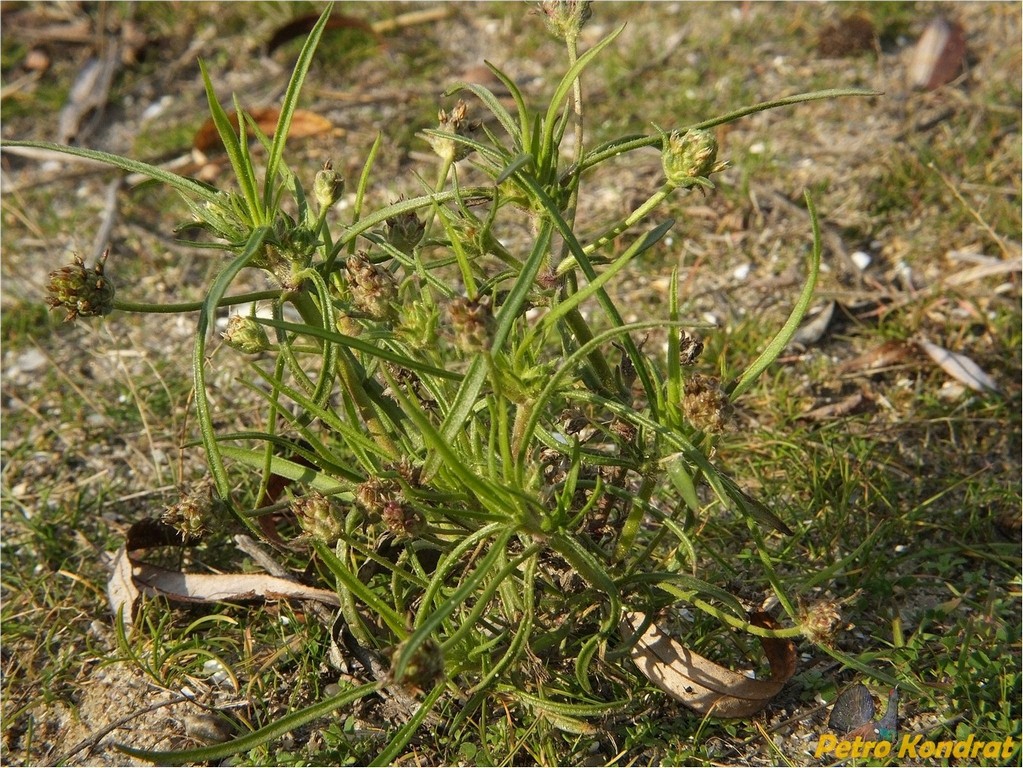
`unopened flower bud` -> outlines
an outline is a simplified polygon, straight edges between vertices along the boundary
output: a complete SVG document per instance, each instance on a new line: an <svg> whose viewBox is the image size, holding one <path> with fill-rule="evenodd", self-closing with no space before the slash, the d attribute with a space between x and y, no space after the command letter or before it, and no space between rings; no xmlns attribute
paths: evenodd
<svg viewBox="0 0 1023 768"><path fill-rule="evenodd" d="M662 165L667 181L675 187L687 188L699 185L707 187L712 186L706 177L725 168L725 163L717 161L718 144L713 135L708 131L693 129L683 134L675 131L665 137L662 152Z"/></svg>
<svg viewBox="0 0 1023 768"><path fill-rule="evenodd" d="M681 405L684 416L691 425L698 430L709 433L717 433L723 431L727 423L730 408L728 398L719 385L716 379L698 374L694 374L685 380L685 390Z"/></svg>
<svg viewBox="0 0 1023 768"><path fill-rule="evenodd" d="M329 159L315 176L313 188L314 197L321 209L333 206L342 197L345 187L345 181L341 174L333 169L332 163Z"/></svg>
<svg viewBox="0 0 1023 768"><path fill-rule="evenodd" d="M489 305L482 301L473 301L463 298L456 298L450 305L448 311L455 338L455 343L459 348L468 353L475 353L489 348L492 334L492 317L489 310Z"/></svg>
<svg viewBox="0 0 1023 768"><path fill-rule="evenodd" d="M370 262L364 253L359 253L350 257L346 264L349 286L355 306L359 310L376 320L384 320L390 318L394 312L392 301L397 297L397 289L393 276L386 270Z"/></svg>
<svg viewBox="0 0 1023 768"><path fill-rule="evenodd" d="M227 327L222 336L225 341L230 347L246 354L255 354L266 351L271 347L265 328L252 317L235 314L229 318Z"/></svg>
<svg viewBox="0 0 1023 768"><path fill-rule="evenodd" d="M387 233L387 241L398 250L406 254L411 254L412 250L422 239L425 233L425 226L414 211L409 211L386 219Z"/></svg>
<svg viewBox="0 0 1023 768"><path fill-rule="evenodd" d="M52 308L62 307L68 310L64 322L70 322L81 316L89 317L105 315L112 311L115 292L114 285L104 276L104 266L109 250L97 262L94 268L86 268L83 258L75 254L74 262L50 273L46 303Z"/></svg>
<svg viewBox="0 0 1023 768"><path fill-rule="evenodd" d="M438 113L438 130L459 136L470 137L481 127L480 121L471 121L467 120L468 106L464 101L460 100L449 114L442 109ZM465 158L472 152L471 148L449 137L444 136L426 135L427 140L436 153L445 161L456 162Z"/></svg>
<svg viewBox="0 0 1023 768"><path fill-rule="evenodd" d="M544 0L539 5L539 10L544 16L548 29L555 37L568 41L576 39L582 27L592 15L591 4L590 0Z"/></svg>
<svg viewBox="0 0 1023 768"><path fill-rule="evenodd" d="M317 492L311 495L297 500L293 503L292 508L303 530L314 538L332 545L336 542L342 532L342 522L333 502L328 498Z"/></svg>
<svg viewBox="0 0 1023 768"><path fill-rule="evenodd" d="M420 693L431 688L442 679L445 670L443 649L432 638L428 638L417 647L406 667L400 682L416 693ZM403 652L404 644L395 647L394 658L398 658Z"/></svg>

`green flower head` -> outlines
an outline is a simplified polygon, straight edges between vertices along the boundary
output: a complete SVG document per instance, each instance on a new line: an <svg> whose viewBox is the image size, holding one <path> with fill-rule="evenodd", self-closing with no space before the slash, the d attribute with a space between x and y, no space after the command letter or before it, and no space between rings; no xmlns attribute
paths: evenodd
<svg viewBox="0 0 1023 768"><path fill-rule="evenodd" d="M82 258L76 254L74 258L74 262L50 273L46 303L52 308L62 307L68 310L64 322L74 321L79 316L89 317L106 315L112 311L115 292L114 284L104 275L104 265L109 252L107 250L93 268L87 268Z"/></svg>

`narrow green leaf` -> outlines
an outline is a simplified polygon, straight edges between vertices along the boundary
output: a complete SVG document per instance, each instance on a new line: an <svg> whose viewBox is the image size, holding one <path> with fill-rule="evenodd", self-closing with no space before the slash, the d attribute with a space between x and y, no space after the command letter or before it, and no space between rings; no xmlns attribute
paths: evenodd
<svg viewBox="0 0 1023 768"><path fill-rule="evenodd" d="M331 573L357 598L377 614L400 639L407 638L406 620L400 616L385 602L353 573L347 567L327 545L320 540L314 538L312 542L317 554Z"/></svg>
<svg viewBox="0 0 1023 768"><path fill-rule="evenodd" d="M669 219L656 227L634 242L625 252L594 279L585 286L554 306L530 332L523 344L527 345L540 330L548 328L581 303L599 291L633 259L662 239L674 224L674 219Z"/></svg>
<svg viewBox="0 0 1023 768"><path fill-rule="evenodd" d="M522 94L517 84L499 68L485 59L484 63L508 90L515 104L519 123L518 147L524 150L529 147L531 143L529 114Z"/></svg>
<svg viewBox="0 0 1023 768"><path fill-rule="evenodd" d="M607 640L599 635L593 635L585 642L576 659L574 667L575 679L583 690L588 693L592 693L592 687L589 680L589 667L600 645Z"/></svg>
<svg viewBox="0 0 1023 768"><path fill-rule="evenodd" d="M716 117L677 129L682 133L692 129L706 129L737 120L746 116L770 109L818 100L847 97L867 97L883 95L881 91L854 88L852 89L832 89L803 93L750 105ZM658 133L653 135L639 135L618 138L596 148L587 154L581 165L581 170L585 170L616 156L639 149L650 147L661 147L664 135Z"/></svg>
<svg viewBox="0 0 1023 768"><path fill-rule="evenodd" d="M498 120L512 139L515 149L522 149L520 129L513 118L493 92L481 85L468 83L459 83L447 90L444 96L449 96L462 90L466 90L474 94L483 104Z"/></svg>
<svg viewBox="0 0 1023 768"><path fill-rule="evenodd" d="M384 360L420 373L448 380L458 381L464 378L461 374L432 366L386 348L375 345L359 338L327 330L323 327L275 320L271 318L256 317L258 323L285 331L293 332L302 336L312 336Z"/></svg>
<svg viewBox="0 0 1023 768"><path fill-rule="evenodd" d="M202 763L221 759L245 751L251 750L362 698L377 690L379 684L374 682L337 694L320 702L285 716L260 729L234 740L220 744L190 750L172 751L144 750L117 744L116 749L133 757L160 765L179 765L187 763Z"/></svg>
<svg viewBox="0 0 1023 768"><path fill-rule="evenodd" d="M210 111L214 125L223 143L237 180L242 196L246 203L250 220L254 224L259 225L264 223L264 217L257 190L254 171L246 156L248 152L243 153L241 145L229 118L216 96L214 88L204 62L200 59L199 64ZM244 137L244 121L240 111L235 111L241 136Z"/></svg>
<svg viewBox="0 0 1023 768"><path fill-rule="evenodd" d="M394 763L405 746L422 724L426 717L432 710L437 701L445 689L445 683L440 683L430 692L414 715L402 726L380 754L368 765L373 766L386 766Z"/></svg>
<svg viewBox="0 0 1023 768"><path fill-rule="evenodd" d="M485 478L479 476L463 463L460 457L432 424L419 406L401 392L388 374L384 372L391 384L392 394L401 406L405 414L419 430L428 446L440 456L445 465L459 480L487 509L514 517L517 511L515 506L510 500L504 490Z"/></svg>
<svg viewBox="0 0 1023 768"><path fill-rule="evenodd" d="M481 354L474 358L465 374L455 398L451 404L440 427L440 437L446 444L452 444L463 431L477 400L479 393L488 375L485 357ZM431 479L439 469L442 459L441 454L435 452L428 457L423 469L423 479Z"/></svg>
<svg viewBox="0 0 1023 768"><path fill-rule="evenodd" d="M498 311L495 321L495 330L492 342L492 350L500 351L511 332L512 328L529 293L534 288L536 277L545 259L552 232L550 219L543 221L530 254L503 304Z"/></svg>
<svg viewBox="0 0 1023 768"><path fill-rule="evenodd" d="M329 3L308 35L296 62L289 84L284 96L277 124L267 159L266 174L264 180L264 200L270 201L272 195L274 182L282 158L294 113L297 107L299 96L321 36L332 11L333 3Z"/></svg>
<svg viewBox="0 0 1023 768"><path fill-rule="evenodd" d="M345 486L339 483L337 478L304 465L281 457L273 456L270 462L270 468L273 474L295 481L329 495L350 486ZM257 469L262 469L265 463L265 457L263 452L229 445L222 445L220 449L223 456Z"/></svg>
<svg viewBox="0 0 1023 768"><path fill-rule="evenodd" d="M783 326L763 351L740 376L729 393L730 400L734 401L748 390L764 370L774 362L795 334L812 301L820 269L822 247L819 221L816 209L808 191L805 197L812 224L813 236L813 245L808 275L801 293L789 317Z"/></svg>
<svg viewBox="0 0 1023 768"><path fill-rule="evenodd" d="M66 146L47 142L23 141L5 141L0 142L0 147L20 147L42 149L103 163L130 173L140 174L168 185L187 197L192 197L211 202L218 200L217 190L188 178L170 172L157 166L104 152L90 149Z"/></svg>
<svg viewBox="0 0 1023 768"><path fill-rule="evenodd" d="M551 98L543 123L543 129L544 133L541 148L541 156L552 157L554 152L553 143L554 128L565 101L572 89L574 82L589 63L605 48L618 37L625 27L624 25L611 33L579 57L564 75Z"/></svg>
<svg viewBox="0 0 1023 768"><path fill-rule="evenodd" d="M512 159L498 175L495 180L495 184L499 185L512 176L520 169L529 167L533 161L532 155L521 153Z"/></svg>
<svg viewBox="0 0 1023 768"><path fill-rule="evenodd" d="M402 646L401 651L392 668L392 673L395 678L400 680L419 647L434 633L449 616L473 594L484 580L492 575L492 569L497 560L505 554L505 549L513 533L507 530L498 535L485 556L471 573L464 578L457 589L449 597L433 610L423 623L419 625L413 633Z"/></svg>
<svg viewBox="0 0 1023 768"><path fill-rule="evenodd" d="M209 401L205 386L206 343L208 334L215 322L217 308L230 285L239 272L244 269L261 249L269 230L257 227L252 233L244 248L215 279L208 292L198 318L192 362L197 418L208 463L219 497L224 500L230 499L232 486L227 476L212 419Z"/></svg>

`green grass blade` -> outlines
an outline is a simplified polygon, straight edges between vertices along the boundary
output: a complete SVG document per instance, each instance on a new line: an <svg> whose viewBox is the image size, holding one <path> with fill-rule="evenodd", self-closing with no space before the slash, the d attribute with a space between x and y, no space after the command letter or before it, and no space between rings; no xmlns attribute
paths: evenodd
<svg viewBox="0 0 1023 768"><path fill-rule="evenodd" d="M142 750L118 744L115 748L124 753L141 760L146 760L158 765L179 765L187 763L202 763L221 759L245 751L253 749L362 698L376 691L379 685L375 681L335 695L315 704L287 715L262 728L235 740L198 749L175 751Z"/></svg>
<svg viewBox="0 0 1023 768"><path fill-rule="evenodd" d="M765 369L775 361L795 334L812 301L820 269L822 247L819 221L816 209L808 191L805 196L811 220L813 232L813 245L808 276L797 302L784 325L754 362L742 373L729 393L730 400L734 401L748 390Z"/></svg>

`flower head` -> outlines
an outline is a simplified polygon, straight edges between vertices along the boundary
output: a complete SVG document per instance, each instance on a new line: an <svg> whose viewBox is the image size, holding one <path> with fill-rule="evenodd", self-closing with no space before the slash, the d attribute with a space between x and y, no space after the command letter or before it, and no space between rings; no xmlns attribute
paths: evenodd
<svg viewBox="0 0 1023 768"><path fill-rule="evenodd" d="M336 542L342 532L342 521L334 504L329 498L315 492L312 495L296 500L291 507L303 529L314 538L332 545Z"/></svg>
<svg viewBox="0 0 1023 768"><path fill-rule="evenodd" d="M713 173L719 172L726 167L726 163L717 161L718 144L712 133L704 130L692 129L683 133L676 131L665 135L662 152L662 165L667 181L675 187L688 188L695 186L712 187L707 177Z"/></svg>
<svg viewBox="0 0 1023 768"><path fill-rule="evenodd" d="M331 161L327 160L322 169L318 171L314 179L313 190L314 197L321 209L333 206L341 197L345 188L345 181L339 172L335 171Z"/></svg>
<svg viewBox="0 0 1023 768"><path fill-rule="evenodd" d="M227 327L222 336L227 344L231 347L246 354L257 354L270 349L270 343L264 327L251 317L236 314L229 318Z"/></svg>
<svg viewBox="0 0 1023 768"><path fill-rule="evenodd" d="M392 274L381 267L370 262L366 254L360 252L350 257L346 264L346 269L349 285L356 308L376 320L384 320L390 318L394 312L392 301L397 297L397 288Z"/></svg>
<svg viewBox="0 0 1023 768"><path fill-rule="evenodd" d="M104 275L104 265L109 252L107 250L93 268L87 268L82 258L76 254L74 258L74 262L50 273L46 303L52 308L62 307L68 310L64 322L74 321L79 316L98 316L105 315L112 311L115 292L114 284Z"/></svg>
<svg viewBox="0 0 1023 768"><path fill-rule="evenodd" d="M174 528L181 534L182 540L186 542L200 538L210 529L215 510L212 481L208 477L182 496L179 501L167 507L161 517L162 522Z"/></svg>
<svg viewBox="0 0 1023 768"><path fill-rule="evenodd" d="M456 345L465 352L474 353L489 348L493 324L489 306L485 301L473 301L463 298L456 298L449 306L448 310L451 323L455 336Z"/></svg>
<svg viewBox="0 0 1023 768"><path fill-rule="evenodd" d="M481 125L479 121L468 121L468 106L463 100L459 100L449 114L442 109L438 113L438 130L446 133L469 138L478 131ZM428 134L426 138L436 153L444 160L450 162L456 162L468 156L472 149L448 136L440 136Z"/></svg>
<svg viewBox="0 0 1023 768"><path fill-rule="evenodd" d="M681 402L683 414L688 422L696 429L709 433L718 433L723 431L728 423L729 407L728 397L721 389L716 379L699 374L694 374L685 380L685 391Z"/></svg>
<svg viewBox="0 0 1023 768"><path fill-rule="evenodd" d="M413 210L396 215L386 220L387 230L386 234L388 242L400 251L406 254L410 254L415 246L421 241L425 233L425 226Z"/></svg>

